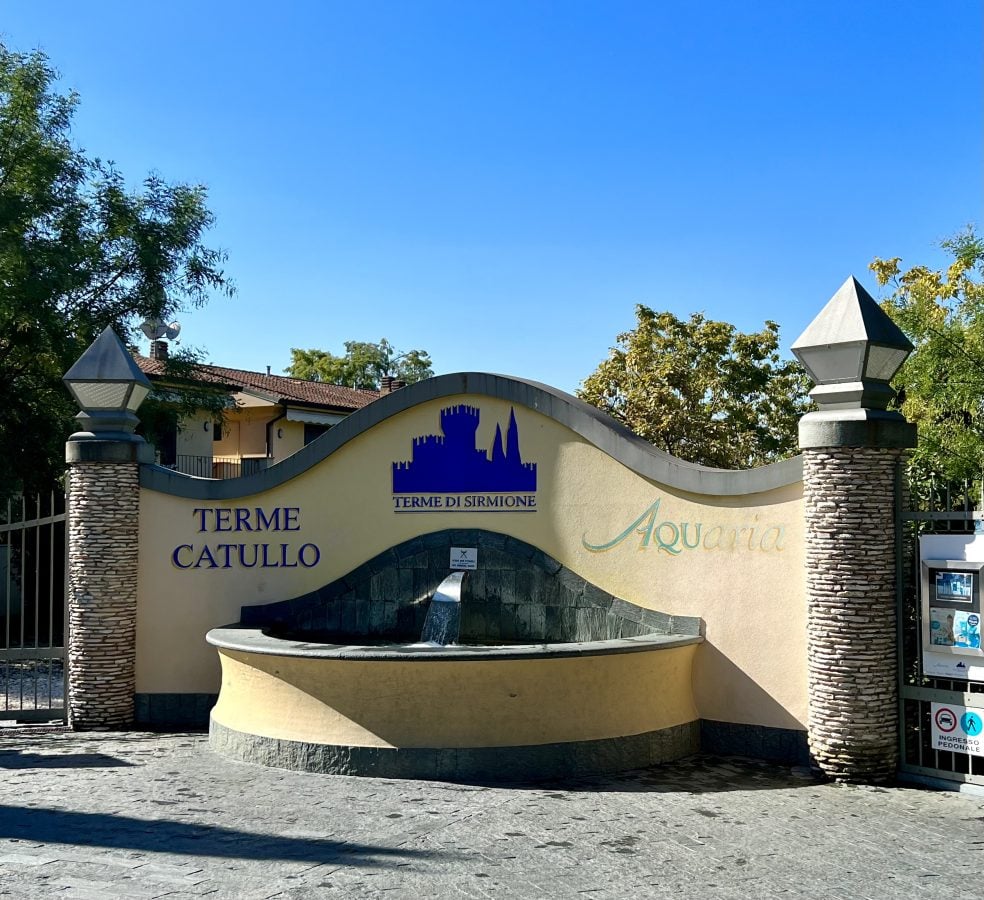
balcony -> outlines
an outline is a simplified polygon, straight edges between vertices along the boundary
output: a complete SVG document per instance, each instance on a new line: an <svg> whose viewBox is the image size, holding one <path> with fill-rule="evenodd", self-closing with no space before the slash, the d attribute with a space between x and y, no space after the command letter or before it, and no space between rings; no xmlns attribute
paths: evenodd
<svg viewBox="0 0 984 900"><path fill-rule="evenodd" d="M269 458L247 458L214 456L196 456L177 454L174 463L165 465L165 467L181 473L202 478L227 479L251 475L267 468L273 461Z"/></svg>

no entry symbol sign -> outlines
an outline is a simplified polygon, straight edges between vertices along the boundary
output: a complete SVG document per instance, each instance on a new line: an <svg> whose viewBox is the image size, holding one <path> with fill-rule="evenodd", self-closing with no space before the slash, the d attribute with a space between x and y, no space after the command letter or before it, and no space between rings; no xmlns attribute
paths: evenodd
<svg viewBox="0 0 984 900"><path fill-rule="evenodd" d="M984 710L946 704L932 703L931 708L931 731L932 745L935 749L981 756L984 756Z"/></svg>

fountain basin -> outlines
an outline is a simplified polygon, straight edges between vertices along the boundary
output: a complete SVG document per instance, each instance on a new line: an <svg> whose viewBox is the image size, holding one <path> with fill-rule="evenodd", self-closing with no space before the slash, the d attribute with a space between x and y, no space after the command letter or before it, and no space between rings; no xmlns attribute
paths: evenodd
<svg viewBox="0 0 984 900"><path fill-rule="evenodd" d="M521 781L626 770L676 759L696 751L699 742L697 715L692 694L691 668L700 635L652 634L593 641L486 646L452 646L321 644L280 638L256 627L233 626L209 631L207 641L218 649L222 668L222 690L211 716L211 745L221 753L246 761L313 772L452 780Z"/></svg>

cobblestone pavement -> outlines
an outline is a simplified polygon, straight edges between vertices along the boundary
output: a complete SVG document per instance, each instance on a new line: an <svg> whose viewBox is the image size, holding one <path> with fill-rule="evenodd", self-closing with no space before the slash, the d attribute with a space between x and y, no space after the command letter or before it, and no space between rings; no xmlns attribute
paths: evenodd
<svg viewBox="0 0 984 900"><path fill-rule="evenodd" d="M697 756L682 762L616 777L585 778L535 787L498 787L316 775L271 769L226 760L210 752L204 735L26 733L0 734L0 895L13 897L134 898L174 897L299 898L332 896L437 898L652 897L749 898L984 898L984 797L907 788L875 789L820 783L806 773L751 761Z"/></svg>

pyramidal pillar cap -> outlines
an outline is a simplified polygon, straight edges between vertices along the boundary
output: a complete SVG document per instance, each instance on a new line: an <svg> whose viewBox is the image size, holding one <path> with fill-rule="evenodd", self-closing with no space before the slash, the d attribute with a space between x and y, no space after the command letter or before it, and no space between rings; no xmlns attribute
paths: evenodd
<svg viewBox="0 0 984 900"><path fill-rule="evenodd" d="M827 446L910 447L915 445L915 429L900 413L886 409L895 396L889 383L913 349L913 344L858 281L850 276L790 348L816 384L810 395L820 409L804 416L800 423L800 447L805 448Z"/></svg>
<svg viewBox="0 0 984 900"><path fill-rule="evenodd" d="M75 419L81 428L69 437L65 456L68 462L103 461L150 461L154 452L134 430L139 423L136 411L151 389L151 383L115 332L107 326L63 376L63 381L82 411Z"/></svg>

